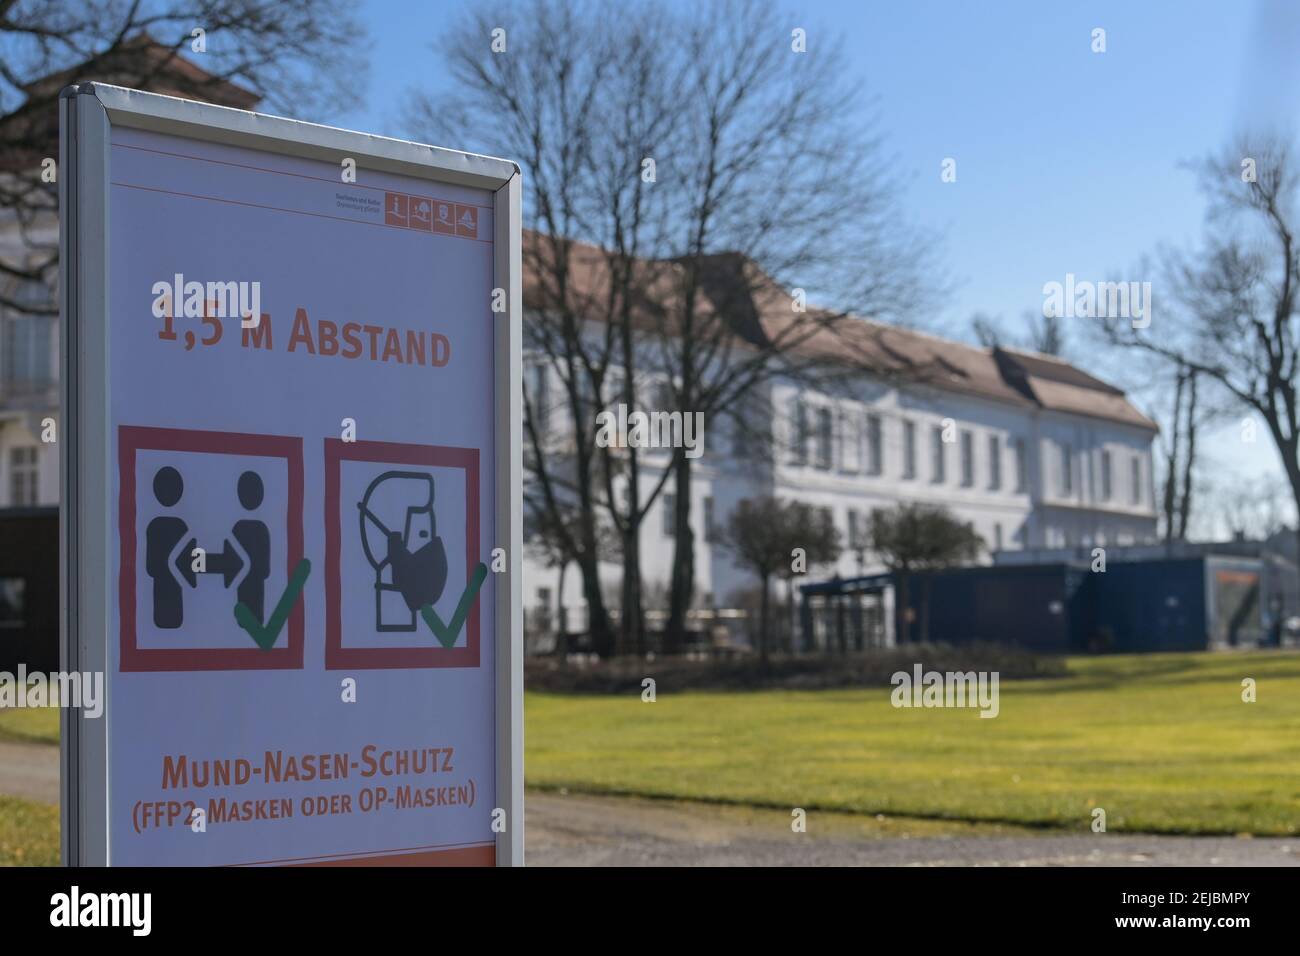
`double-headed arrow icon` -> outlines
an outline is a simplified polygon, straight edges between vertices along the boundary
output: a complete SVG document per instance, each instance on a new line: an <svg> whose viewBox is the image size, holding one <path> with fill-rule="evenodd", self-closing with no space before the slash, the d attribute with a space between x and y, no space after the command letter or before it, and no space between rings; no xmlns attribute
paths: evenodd
<svg viewBox="0 0 1300 956"><path fill-rule="evenodd" d="M228 588L244 566L243 560L229 540L225 540L222 553L206 555L203 570L196 572L194 568L193 554L197 544L197 538L192 538L177 557L176 565L181 574L193 589L197 587L197 574L221 574L224 580L224 587Z"/></svg>

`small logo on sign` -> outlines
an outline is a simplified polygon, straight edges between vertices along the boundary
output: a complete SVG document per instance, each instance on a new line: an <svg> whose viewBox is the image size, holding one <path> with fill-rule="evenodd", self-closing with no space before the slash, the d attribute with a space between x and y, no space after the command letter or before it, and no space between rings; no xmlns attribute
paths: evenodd
<svg viewBox="0 0 1300 956"><path fill-rule="evenodd" d="M406 227L408 223L408 198L405 194L393 193L385 193L385 223L389 225Z"/></svg>
<svg viewBox="0 0 1300 956"><path fill-rule="evenodd" d="M456 235L474 238L478 237L477 207L455 204L455 218Z"/></svg>
<svg viewBox="0 0 1300 956"><path fill-rule="evenodd" d="M434 213L432 226L435 233L450 235L455 235L455 211L451 203L439 201L433 203Z"/></svg>
<svg viewBox="0 0 1300 956"><path fill-rule="evenodd" d="M411 196L409 202L409 227L415 229L428 232L432 231L433 202L424 197Z"/></svg>

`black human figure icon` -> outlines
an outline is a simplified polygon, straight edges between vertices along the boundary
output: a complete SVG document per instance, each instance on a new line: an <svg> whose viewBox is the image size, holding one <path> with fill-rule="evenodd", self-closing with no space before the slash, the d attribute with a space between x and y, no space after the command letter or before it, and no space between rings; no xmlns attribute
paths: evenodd
<svg viewBox="0 0 1300 956"><path fill-rule="evenodd" d="M264 623L265 586L270 572L270 536L265 522L252 518L243 518L234 524L232 533L236 541L248 557L250 568L237 589L238 600L250 610L259 623ZM247 470L238 479L237 492L240 503L247 511L255 511L262 503L264 495L263 481L257 473Z"/></svg>
<svg viewBox="0 0 1300 956"><path fill-rule="evenodd" d="M160 629L176 629L183 625L183 601L181 585L171 570L169 556L188 530L186 522L175 515L159 515L150 521L146 529L146 573L153 579L153 624ZM157 471L153 480L153 492L158 502L166 508L176 506L183 493L183 481L179 472L171 466L164 466Z"/></svg>

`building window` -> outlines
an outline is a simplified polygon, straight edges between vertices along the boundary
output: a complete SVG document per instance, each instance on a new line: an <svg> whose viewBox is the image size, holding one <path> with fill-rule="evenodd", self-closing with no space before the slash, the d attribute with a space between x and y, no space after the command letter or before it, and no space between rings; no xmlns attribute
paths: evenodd
<svg viewBox="0 0 1300 956"><path fill-rule="evenodd" d="M865 434L859 422L860 415L854 409L839 409L835 415L836 429L834 439L838 457L838 467L843 472L859 472L864 469L865 455Z"/></svg>
<svg viewBox="0 0 1300 956"><path fill-rule="evenodd" d="M43 390L52 386L55 382L53 353L54 317L47 315L29 315L22 312L0 318L0 383L15 392ZM46 284L36 280L16 280L8 290L9 297L23 307L32 309L47 308L52 304L52 291Z"/></svg>
<svg viewBox="0 0 1300 956"><path fill-rule="evenodd" d="M903 447L904 458L903 479L914 479L916 475L916 430L914 422L907 421L903 423Z"/></svg>
<svg viewBox="0 0 1300 956"><path fill-rule="evenodd" d="M848 545L850 549L856 549L860 547L861 528L859 522L859 513L850 508L847 513L848 527Z"/></svg>
<svg viewBox="0 0 1300 956"><path fill-rule="evenodd" d="M943 483L945 479L945 473L946 467L945 444L943 440L943 430L941 426L933 426L932 431L932 456L931 479L933 483Z"/></svg>
<svg viewBox="0 0 1300 956"><path fill-rule="evenodd" d="M995 523L994 530L995 546L995 550L999 551L1003 550L1003 528L1001 523Z"/></svg>
<svg viewBox="0 0 1300 956"><path fill-rule="evenodd" d="M807 460L808 425L806 404L799 398L794 398L792 408L792 436L791 463L795 465L805 465Z"/></svg>
<svg viewBox="0 0 1300 956"><path fill-rule="evenodd" d="M1133 504L1140 504L1142 499L1141 490L1141 460L1139 456L1134 456L1131 463L1131 500Z"/></svg>
<svg viewBox="0 0 1300 956"><path fill-rule="evenodd" d="M710 496L704 498L703 503L704 533L705 542L713 542L715 538L714 509L714 499Z"/></svg>
<svg viewBox="0 0 1300 956"><path fill-rule="evenodd" d="M836 444L838 448L839 468L847 472L861 472L864 467L864 436L859 424L860 415L853 409L841 409L837 414L837 427Z"/></svg>
<svg viewBox="0 0 1300 956"><path fill-rule="evenodd" d="M847 412L842 420L843 433L842 444L846 470L850 471L865 472L867 467L867 436L865 426L861 425L855 412ZM852 462L848 462L851 456Z"/></svg>
<svg viewBox="0 0 1300 956"><path fill-rule="evenodd" d="M974 485L973 434L969 431L962 431L960 439L960 451L961 485L966 488Z"/></svg>
<svg viewBox="0 0 1300 956"><path fill-rule="evenodd" d="M1067 443L1061 445L1061 472L1060 491L1063 496L1067 496L1073 494L1073 450L1071 445Z"/></svg>
<svg viewBox="0 0 1300 956"><path fill-rule="evenodd" d="M1022 438L1015 438L1014 442L1015 464L1015 492L1022 493L1028 490L1028 466L1026 441Z"/></svg>
<svg viewBox="0 0 1300 956"><path fill-rule="evenodd" d="M47 316L13 316L3 319L3 340L0 344L0 356L4 359L0 370L0 379L9 387L18 391L43 389L52 386L54 381L52 371L52 350L53 319Z"/></svg>
<svg viewBox="0 0 1300 956"><path fill-rule="evenodd" d="M1101 456L1101 483L1102 487L1101 492L1103 501L1109 501L1112 496L1112 461L1110 452L1107 450L1103 450Z"/></svg>
<svg viewBox="0 0 1300 956"><path fill-rule="evenodd" d="M38 496L37 492L38 472L37 458L39 450L34 446L11 448L10 453L10 504L15 507L36 505Z"/></svg>
<svg viewBox="0 0 1300 956"><path fill-rule="evenodd" d="M827 407L817 408L816 455L816 466L821 469L828 470L832 467L833 455L833 415L831 409Z"/></svg>
<svg viewBox="0 0 1300 956"><path fill-rule="evenodd" d="M866 423L866 430L867 472L872 475L881 475L883 470L882 421L879 415L868 415Z"/></svg>
<svg viewBox="0 0 1300 956"><path fill-rule="evenodd" d="M1000 490L1002 482L1001 467L1001 444L999 435L990 435L988 440L989 468L989 489L994 490Z"/></svg>
<svg viewBox="0 0 1300 956"><path fill-rule="evenodd" d="M664 493L662 496L662 533L665 538L675 538L675 495L671 493Z"/></svg>

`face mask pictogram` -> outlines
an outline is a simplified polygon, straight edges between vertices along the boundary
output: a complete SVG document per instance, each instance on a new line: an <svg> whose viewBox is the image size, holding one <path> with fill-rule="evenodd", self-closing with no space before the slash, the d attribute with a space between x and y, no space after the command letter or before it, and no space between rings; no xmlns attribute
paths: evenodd
<svg viewBox="0 0 1300 956"><path fill-rule="evenodd" d="M406 471L386 471L372 480L358 505L361 540L366 558L374 570L375 626L379 632L415 631L419 609L435 603L441 596L447 582L447 558L442 540L436 533L433 478L428 474Z"/></svg>

